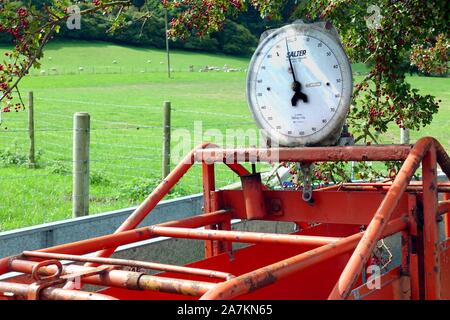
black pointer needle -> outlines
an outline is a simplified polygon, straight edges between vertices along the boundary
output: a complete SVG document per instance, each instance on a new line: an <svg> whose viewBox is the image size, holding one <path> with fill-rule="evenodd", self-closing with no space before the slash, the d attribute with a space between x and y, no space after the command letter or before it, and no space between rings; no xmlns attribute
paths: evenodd
<svg viewBox="0 0 450 320"><path fill-rule="evenodd" d="M294 91L294 95L291 100L291 102L292 106L296 106L299 99L306 103L308 100L306 95L302 92L301 91L301 86L300 82L296 80L295 73L292 63L290 54L289 53L290 51L288 45L287 38L286 41L287 54L290 66L294 81L292 85L292 90Z"/></svg>

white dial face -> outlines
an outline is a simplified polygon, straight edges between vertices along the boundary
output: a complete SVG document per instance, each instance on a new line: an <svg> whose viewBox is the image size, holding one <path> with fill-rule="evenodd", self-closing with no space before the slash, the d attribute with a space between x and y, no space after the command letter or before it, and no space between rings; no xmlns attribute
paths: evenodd
<svg viewBox="0 0 450 320"><path fill-rule="evenodd" d="M330 133L336 131L336 126L342 126L344 120L348 110L352 85L351 72L348 61L342 48L336 40L324 32L309 28L297 28L292 25L276 31L267 37L258 48L253 57L249 72L247 93L253 114L260 126L270 132L270 136L277 139L281 145L301 145L316 144L327 137Z"/></svg>

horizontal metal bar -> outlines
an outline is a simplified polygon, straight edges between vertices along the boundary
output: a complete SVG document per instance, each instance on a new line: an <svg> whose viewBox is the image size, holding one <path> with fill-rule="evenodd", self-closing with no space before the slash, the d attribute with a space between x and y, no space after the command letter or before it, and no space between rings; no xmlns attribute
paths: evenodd
<svg viewBox="0 0 450 320"><path fill-rule="evenodd" d="M96 285L123 288L134 290L149 290L197 296L201 295L214 287L216 283L161 277L149 275L139 272L120 270L105 270L102 274L98 274L90 276L83 277L81 282ZM38 262L16 259L11 261L11 270L24 273L31 273ZM81 272L93 270L95 267L82 266L78 265L68 265L63 267L63 275L69 275L74 273L78 274ZM39 268L39 274L47 276L55 274L55 266L50 265Z"/></svg>
<svg viewBox="0 0 450 320"><path fill-rule="evenodd" d="M378 186L374 186L366 185L368 186L360 185L344 185L339 189L342 191L346 190L347 191L372 191L370 190L377 191L382 190L387 192L390 188L390 185ZM409 192L422 192L424 188L420 185L410 185L406 187L406 191ZM438 185L437 188L437 192L441 193L446 192L450 192L450 186L446 185L442 186L443 185ZM321 191L325 191L327 190L323 190L319 189ZM338 189L340 188L335 188Z"/></svg>
<svg viewBox="0 0 450 320"><path fill-rule="evenodd" d="M212 230L193 229L170 227L153 226L148 227L149 231L155 235L182 238L204 240L210 240L227 241L245 243L287 244L288 245L307 245L318 246L326 244L334 243L341 239L336 237L311 236L303 235L291 235L267 233L249 232L238 231Z"/></svg>
<svg viewBox="0 0 450 320"><path fill-rule="evenodd" d="M77 255L90 253L98 250L115 247L126 244L154 238L156 236L149 232L147 227L141 228L88 239L39 250L41 252L53 252L67 254L75 254ZM230 211L226 210L221 210L216 212L194 216L189 218L162 223L160 226L168 226L192 228L196 228L207 225L219 223L230 219L231 215ZM0 259L0 275L9 271L10 260L14 257L8 257L6 258Z"/></svg>
<svg viewBox="0 0 450 320"><path fill-rule="evenodd" d="M75 255L52 253L33 251L25 251L21 254L26 257L30 257L54 259L65 260L80 262L88 262L102 264L115 265L148 269L170 272L210 277L212 278L229 279L233 277L233 274L213 270L203 269L181 266L150 262L121 259L93 257L86 257Z"/></svg>
<svg viewBox="0 0 450 320"><path fill-rule="evenodd" d="M64 289L53 287L49 287L42 289L38 297L43 300L117 300L116 298L106 295L98 293ZM29 291L30 285L18 283L4 282L0 282L0 292L9 293L15 296L23 297L27 297Z"/></svg>
<svg viewBox="0 0 450 320"><path fill-rule="evenodd" d="M347 298L359 276L365 263L369 259L376 244L391 217L401 198L405 193L405 191L414 173L430 149L434 147L435 140L431 138L421 138L414 146L403 163L391 186L369 224L361 240L358 244L330 294L328 299L343 299Z"/></svg>
<svg viewBox="0 0 450 320"><path fill-rule="evenodd" d="M304 252L300 254L247 273L217 285L200 298L202 300L215 300L213 299L228 300L237 297L273 283L321 262L325 261L354 249L365 233L361 232L342 239L337 242L324 245L320 247ZM406 218L399 218L388 223L381 237L388 236L405 229L408 223Z"/></svg>
<svg viewBox="0 0 450 320"><path fill-rule="evenodd" d="M217 162L233 163L234 162L252 162L256 161L263 162L276 162L281 161L304 162L331 161L384 161L405 160L410 151L412 146L408 145L379 145L375 146L318 147L290 148L256 148L234 149L209 148L203 149L198 149L194 151L194 159L198 162L204 161L208 163Z"/></svg>
<svg viewBox="0 0 450 320"><path fill-rule="evenodd" d="M371 183L367 183L358 182L354 183L344 183L337 186L367 186L376 187L391 186L393 182L387 182ZM410 181L408 186L411 187L421 187L423 186L423 182L421 181ZM448 182L440 182L439 181L438 186L445 187L450 187L450 183Z"/></svg>
<svg viewBox="0 0 450 320"><path fill-rule="evenodd" d="M358 224L365 225L370 222L379 205L383 200L385 196L386 192L377 190L369 191L354 192L348 191L313 191L313 195L314 203L308 203L302 200L301 191L287 190L273 190L267 191L263 191L265 200L267 213L264 220L279 221L305 221L321 223ZM233 208L233 218L243 219L247 218L245 203L245 199L242 190L218 190L215 194L223 207ZM399 217L408 211L408 197L415 197L412 195L404 194L395 208L392 219ZM338 210L339 214L335 214Z"/></svg>
<svg viewBox="0 0 450 320"><path fill-rule="evenodd" d="M123 209L77 218L48 223L9 231L0 232L0 258L16 255L26 250L36 250L99 236L113 233L116 228L132 213L135 208L125 208ZM196 195L161 201L148 217L141 224L141 226L153 225L167 221L183 219L194 215L201 212L202 202L203 197L201 193Z"/></svg>
<svg viewBox="0 0 450 320"><path fill-rule="evenodd" d="M446 200L444 201L440 201L438 205L438 214L441 215L450 212L450 200Z"/></svg>
<svg viewBox="0 0 450 320"><path fill-rule="evenodd" d="M211 147L217 148L219 146L208 142L204 142L195 148L184 157L184 158L150 194L122 224L117 229L114 233L117 233L130 230L136 228L157 205L169 192L187 172L191 168L194 163L194 154L196 150ZM95 253L95 256L102 257L108 257L115 251L116 247L109 247ZM238 170L242 172L249 172L239 164L235 164L232 169L234 171Z"/></svg>

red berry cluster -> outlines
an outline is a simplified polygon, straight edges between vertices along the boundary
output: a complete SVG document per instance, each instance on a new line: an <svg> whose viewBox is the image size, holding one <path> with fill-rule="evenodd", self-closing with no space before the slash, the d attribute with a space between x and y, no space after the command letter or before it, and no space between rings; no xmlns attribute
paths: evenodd
<svg viewBox="0 0 450 320"><path fill-rule="evenodd" d="M14 106L14 108L15 112L19 112L22 108L23 110L23 105L19 103L16 103ZM6 106L1 109L1 112L6 113L12 112L11 111L11 106L9 105Z"/></svg>
<svg viewBox="0 0 450 320"><path fill-rule="evenodd" d="M375 106L371 106L369 110L369 123L372 123L375 118L384 116L384 111L380 110L377 110Z"/></svg>
<svg viewBox="0 0 450 320"><path fill-rule="evenodd" d="M243 6L242 1L238 0L230 0L232 6L239 10L241 10Z"/></svg>
<svg viewBox="0 0 450 320"><path fill-rule="evenodd" d="M28 41L26 30L30 25L29 21L30 17L29 11L25 7L20 7L15 10L14 14L9 16L9 20L4 19L0 24L0 32L6 33L11 35L15 44L14 51L19 52L23 55L26 55L30 53L30 48ZM14 77L21 76L22 67L18 58L18 56L12 53L6 52L4 56L8 59L2 64L0 64L0 99L12 100L12 96L10 93L10 85ZM17 111L21 109L21 105L18 104L14 107ZM9 112L9 106L6 106L2 112ZM9 64L7 60L11 61Z"/></svg>
<svg viewBox="0 0 450 320"><path fill-rule="evenodd" d="M330 183L329 182L329 180L326 174L320 169L315 169L314 172L314 176L317 180L321 181L326 184Z"/></svg>
<svg viewBox="0 0 450 320"><path fill-rule="evenodd" d="M448 71L448 54L450 46L450 41L442 34L433 40L428 38L426 44L418 45L414 46L410 58L412 63L418 67L418 69L427 74L436 75L445 75Z"/></svg>
<svg viewBox="0 0 450 320"><path fill-rule="evenodd" d="M29 24L28 18L29 14L26 8L21 7L17 9L16 14L17 16L11 20L11 22L7 24L4 24L0 23L0 32L4 32L8 33L14 37L12 38L14 38L19 41L23 39L23 34L24 29L28 28Z"/></svg>

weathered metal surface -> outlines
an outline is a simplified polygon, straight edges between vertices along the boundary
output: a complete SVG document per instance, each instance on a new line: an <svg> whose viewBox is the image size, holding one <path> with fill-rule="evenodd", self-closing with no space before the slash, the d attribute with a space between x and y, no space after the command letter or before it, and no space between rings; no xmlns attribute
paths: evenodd
<svg viewBox="0 0 450 320"><path fill-rule="evenodd" d="M57 288L51 287L47 287L42 289L39 294L39 298L43 300L116 300L118 299L104 294L99 293L87 292L75 290L68 290ZM5 292L10 293L7 295L13 299L23 299L28 296L29 288L30 286L25 284L0 282L0 300L1 298L1 292Z"/></svg>
<svg viewBox="0 0 450 320"><path fill-rule="evenodd" d="M338 223L361 224L368 224L385 196L385 192L365 192L333 191L313 192L314 203L310 204L302 200L301 192L297 191L275 191L263 191L264 196L269 213L264 220L275 221L311 221L319 223ZM244 196L242 190L220 190L216 192L221 199L223 206L232 209L234 218L242 219L246 219L246 210L244 202ZM392 215L393 218L398 217L404 214L408 211L408 194L403 194L395 208ZM274 204L276 205L276 211L274 215Z"/></svg>
<svg viewBox="0 0 450 320"><path fill-rule="evenodd" d="M56 246L40 250L38 251L47 252L52 252L74 254L84 254L107 248L115 247L133 242L140 241L154 237L151 233L148 232L148 227L142 228L114 234L79 241L68 244ZM160 224L163 226L183 226L189 228L195 228L209 224L219 222L225 219L229 219L229 215L225 209L219 212L196 216L180 220L172 221ZM0 275L8 271L10 257L0 259Z"/></svg>
<svg viewBox="0 0 450 320"><path fill-rule="evenodd" d="M445 224L445 238L450 238L450 208L448 208L448 210L446 204L443 204L443 207L446 208L446 213L444 218ZM445 194L444 192L444 199L448 204L448 202L450 199L450 192L446 192Z"/></svg>
<svg viewBox="0 0 450 320"><path fill-rule="evenodd" d="M211 197L211 192L215 190L215 176L214 165L210 164L202 163L203 188L204 208L204 212L208 213L214 210L214 204ZM215 242L211 239L206 239L204 243L205 257L206 258L214 256L215 252ZM213 229L217 226L213 225L207 225L204 229Z"/></svg>
<svg viewBox="0 0 450 320"><path fill-rule="evenodd" d="M440 247L440 276L441 276L440 280L442 284L440 288L441 292L440 293L440 299L450 300L450 243L450 238L445 241L441 242Z"/></svg>
<svg viewBox="0 0 450 320"><path fill-rule="evenodd" d="M267 233L233 231L213 230L190 229L184 228L166 227L154 226L149 228L151 233L155 235L179 238L195 239L202 240L206 239L244 243L268 243L284 245L303 245L318 246L333 243L339 241L341 238L316 236L294 235L273 234Z"/></svg>
<svg viewBox="0 0 450 320"><path fill-rule="evenodd" d="M226 150L210 144L205 144L193 150L113 234L49 248L0 260L0 274L10 271L22 272L29 275L16 278L17 286L12 282L0 282L0 292L9 293L0 298L17 297L32 299L65 299L86 297L82 290L78 296L72 294L75 282L107 287L99 298L142 299L176 299L188 297L206 299L274 299L348 299L440 299L449 295L448 240L440 242L438 221L449 209L449 201L438 202L438 192L447 192L449 185L437 183L437 162L445 174L450 174L450 160L440 144L432 138L423 138L413 146L343 147L274 149L270 155L263 149ZM241 161L271 161L275 152L284 161L405 160L401 169L391 182L331 186L314 191L312 203L303 201L299 191L270 191L258 184L257 193L243 181L243 190L215 190L214 162L242 156ZM195 160L202 160L204 192L204 214L194 217L136 229L146 216L188 170ZM159 236L206 240L206 259L184 266L178 266L149 262L107 258L117 246ZM378 239L401 232L401 265L381 277L382 282L379 291L364 287L362 271L367 261L374 261L372 255ZM292 235L233 231L230 222L232 218L293 222L302 227ZM228 167L239 175L248 175L248 170L233 161ZM422 162L423 183L411 182L412 176ZM129 269L158 269L164 273L151 275ZM234 251L231 243L257 243ZM62 265L59 261L66 258L86 265ZM79 256L90 252L97 252L94 257ZM53 287L66 282L63 289Z"/></svg>
<svg viewBox="0 0 450 320"><path fill-rule="evenodd" d="M90 262L94 263L129 267L134 268L150 269L162 271L196 275L222 279L229 279L233 277L231 274L218 271L186 267L182 266L177 266L166 264L150 262L130 260L110 258L88 257L73 255L31 251L25 251L22 255L26 257L57 259L81 262Z"/></svg>
<svg viewBox="0 0 450 320"><path fill-rule="evenodd" d="M440 279L440 261L438 223L437 225L438 213L437 176L436 149L434 144L432 144L423 158L422 165L423 189L424 230L424 260L425 282L425 298L431 300L440 299L441 284Z"/></svg>
<svg viewBox="0 0 450 320"><path fill-rule="evenodd" d="M351 257L334 289L330 294L329 299L346 299L350 293L353 286L361 272L362 268L370 256L375 247L378 240L386 225L391 218L392 214L414 173L419 166L424 157L433 143L431 139L421 139L416 143L404 162L393 183L383 200L370 223L363 237Z"/></svg>
<svg viewBox="0 0 450 320"><path fill-rule="evenodd" d="M275 263L271 265L261 268L219 284L200 298L206 300L213 299L231 299L238 296L255 290L273 283L278 280L292 275L316 264L345 253L353 249L363 237L363 233L358 233L342 239L336 242L324 245L301 254ZM402 230L408 225L405 219L398 219L389 223L383 235L384 237Z"/></svg>
<svg viewBox="0 0 450 320"><path fill-rule="evenodd" d="M180 279L169 279L161 277L147 275L141 272L128 271L124 270L106 270L101 274L96 274L84 277L82 282L103 286L111 286L133 290L152 290L172 293L176 293L199 296L211 289L215 284L210 282L186 280ZM36 262L16 259L11 262L11 269L18 272L29 273L38 263ZM78 273L84 271L89 271L96 268L87 266L70 265L63 268L63 275L69 275L72 273ZM55 272L55 268L52 264L51 266L44 266L39 269L40 274L47 275L53 275Z"/></svg>
<svg viewBox="0 0 450 320"><path fill-rule="evenodd" d="M412 147L408 145L381 145L377 146L358 146L336 147L323 147L285 148L259 149L256 148L238 149L228 149L214 148L198 149L194 150L194 160L199 162L204 161L208 163L217 162L224 162L228 163L239 162L252 162L256 161L265 162L285 161L296 162L338 161L374 161L405 160Z"/></svg>
<svg viewBox="0 0 450 320"><path fill-rule="evenodd" d="M252 173L254 174L245 175L241 176L242 191L244 199L246 215L246 219L251 220L258 219L263 220L267 213L265 204L265 200L263 192L263 186L261 180L261 175L258 173Z"/></svg>
<svg viewBox="0 0 450 320"><path fill-rule="evenodd" d="M380 287L369 288L366 283L354 289L353 289L348 299L351 300L411 300L411 294L410 281L409 277L402 275L399 267L397 267L385 274L380 276Z"/></svg>

